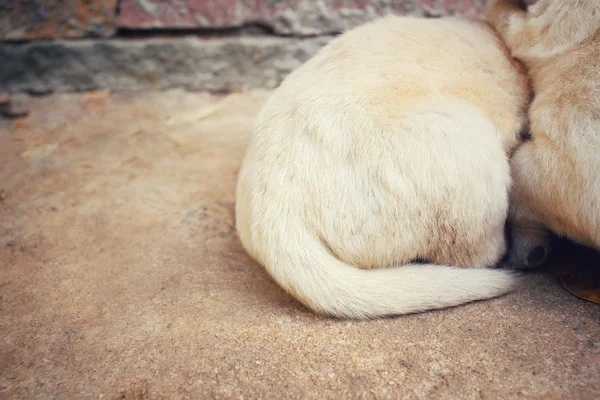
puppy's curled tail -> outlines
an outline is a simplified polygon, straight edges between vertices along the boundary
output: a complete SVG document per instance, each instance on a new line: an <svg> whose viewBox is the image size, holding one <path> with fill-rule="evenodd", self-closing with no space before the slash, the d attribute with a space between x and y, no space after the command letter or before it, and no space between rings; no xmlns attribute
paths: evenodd
<svg viewBox="0 0 600 400"><path fill-rule="evenodd" d="M496 297L509 292L515 284L516 276L508 271L489 269L463 269L437 265L407 265L393 268L364 270L346 264L333 256L320 240L307 233L291 239L288 235L284 244L281 240L270 240L270 247L263 258L265 267L272 277L287 291L308 307L321 314L343 318L361 319L418 312L455 306L468 302ZM281 235L278 239L283 239L286 235Z"/></svg>

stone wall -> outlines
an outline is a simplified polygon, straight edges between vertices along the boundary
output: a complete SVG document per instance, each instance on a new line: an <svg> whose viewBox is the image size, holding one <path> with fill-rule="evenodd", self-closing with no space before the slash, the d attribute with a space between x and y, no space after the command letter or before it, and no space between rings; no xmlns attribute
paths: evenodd
<svg viewBox="0 0 600 400"><path fill-rule="evenodd" d="M250 24L264 27L274 34L300 36L333 34L388 13L427 15L460 14L475 16L482 12L484 2L476 0L339 0L245 0L185 0L166 2L159 0L122 0L118 20L119 27L133 29L178 28L182 29L205 28L218 29L239 27Z"/></svg>
<svg viewBox="0 0 600 400"><path fill-rule="evenodd" d="M0 40L32 40L62 38L77 38L87 36L98 37L115 35L117 24L117 0L65 0L61 1L41 0L0 0Z"/></svg>
<svg viewBox="0 0 600 400"><path fill-rule="evenodd" d="M0 0L0 91L44 93L52 91L78 91L105 88L113 90L180 87L197 90L226 91L248 86L274 87L292 70L302 63L336 34L357 25L389 13L417 15L428 17L452 15L482 16L485 0L168 0Z"/></svg>

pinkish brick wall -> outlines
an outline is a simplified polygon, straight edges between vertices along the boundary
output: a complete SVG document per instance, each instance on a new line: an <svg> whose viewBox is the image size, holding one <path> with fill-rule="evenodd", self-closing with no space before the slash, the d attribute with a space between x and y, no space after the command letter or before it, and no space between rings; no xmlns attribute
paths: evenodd
<svg viewBox="0 0 600 400"><path fill-rule="evenodd" d="M275 33L289 35L314 35L338 32L381 15L392 13L424 15L435 16L449 14L459 14L471 16L482 16L484 8L485 0L299 0L180 0L174 1L152 0L121 0L118 21L119 27L131 29L176 28L184 29L195 28L228 28L237 27L247 24L257 24L272 29Z"/></svg>
<svg viewBox="0 0 600 400"><path fill-rule="evenodd" d="M116 10L117 0L65 0L61 1L43 0L0 0L0 39L17 40L27 40L61 38L96 37L113 35L116 29Z"/></svg>
<svg viewBox="0 0 600 400"><path fill-rule="evenodd" d="M329 34L339 32L382 15L393 13L432 16L454 14L482 16L485 0L119 0L0 0L0 40L24 40L113 36L118 28L138 30L163 29L208 29L233 28L249 25L260 25L277 34L303 36Z"/></svg>

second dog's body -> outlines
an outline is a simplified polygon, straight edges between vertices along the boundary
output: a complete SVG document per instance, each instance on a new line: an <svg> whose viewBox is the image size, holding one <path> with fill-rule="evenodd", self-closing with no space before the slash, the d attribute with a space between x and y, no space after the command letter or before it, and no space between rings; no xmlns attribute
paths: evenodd
<svg viewBox="0 0 600 400"><path fill-rule="evenodd" d="M514 188L510 215L513 227L513 249L509 262L516 268L535 267L544 261L549 239L543 227L600 250L600 0L538 0L525 11L512 0L492 0L488 6L488 18L502 36L514 56L523 61L528 68L535 94L529 113L532 140L525 143L515 152L512 164Z"/></svg>

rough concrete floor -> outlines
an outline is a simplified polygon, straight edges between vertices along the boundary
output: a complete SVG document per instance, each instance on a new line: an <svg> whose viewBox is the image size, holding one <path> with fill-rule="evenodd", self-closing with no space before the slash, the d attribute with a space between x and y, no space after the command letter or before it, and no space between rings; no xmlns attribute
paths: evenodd
<svg viewBox="0 0 600 400"><path fill-rule="evenodd" d="M243 251L234 232L234 191L236 175L254 117L267 93L250 92L231 99L210 114L204 107L216 100L208 94L173 92L130 95L62 95L31 100L29 118L0 124L0 398L329 398L600 399L600 307L566 293L552 274L541 272L526 275L518 291L502 298L441 311L366 322L332 320L316 316L293 301Z"/></svg>

